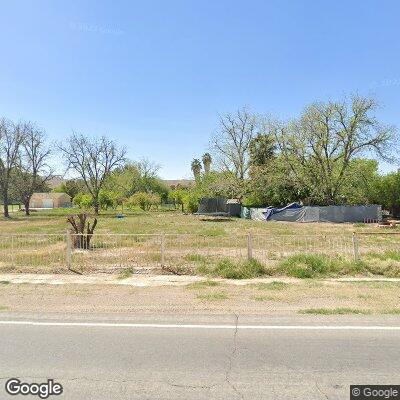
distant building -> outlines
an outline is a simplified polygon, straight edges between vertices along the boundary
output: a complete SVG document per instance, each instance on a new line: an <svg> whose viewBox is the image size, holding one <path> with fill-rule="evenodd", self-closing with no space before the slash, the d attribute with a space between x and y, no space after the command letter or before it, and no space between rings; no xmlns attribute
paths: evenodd
<svg viewBox="0 0 400 400"><path fill-rule="evenodd" d="M71 206L71 198L68 194L64 193L54 193L51 192L47 193L34 193L30 200L30 208L34 209L37 208L65 208Z"/></svg>

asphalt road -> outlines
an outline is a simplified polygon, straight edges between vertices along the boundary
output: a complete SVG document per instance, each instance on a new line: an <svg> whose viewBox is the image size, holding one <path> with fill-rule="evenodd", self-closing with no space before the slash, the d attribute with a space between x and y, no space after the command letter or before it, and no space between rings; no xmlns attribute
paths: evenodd
<svg viewBox="0 0 400 400"><path fill-rule="evenodd" d="M372 319L353 319L346 328L341 320L332 320L327 324L320 320L279 321L279 325L261 324L258 320L252 327L250 318L236 326L236 318L221 321L211 318L207 322L187 321L175 323L170 319L164 328L160 316L154 324L148 319L144 324L130 325L130 321L104 320L89 324L82 320L74 320L71 326L59 319L54 326L43 320L29 319L30 323L16 324L0 321L0 399L19 398L7 395L4 388L6 380L11 377L17 377L26 382L41 382L51 377L63 385L64 394L54 398L77 400L102 399L252 399L349 399L349 384L400 384L400 330L390 326L400 326L400 321L392 320L389 325Z"/></svg>

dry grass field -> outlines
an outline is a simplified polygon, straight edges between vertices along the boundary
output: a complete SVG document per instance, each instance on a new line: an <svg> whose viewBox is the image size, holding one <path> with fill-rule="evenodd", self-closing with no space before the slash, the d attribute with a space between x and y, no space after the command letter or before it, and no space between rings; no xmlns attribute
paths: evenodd
<svg viewBox="0 0 400 400"><path fill-rule="evenodd" d="M85 273L97 272L138 273L165 273L162 267L181 273L198 273L236 278L250 277L266 274L274 275L285 274L300 277L306 277L374 274L390 276L400 276L400 229L382 230L371 224L294 223L254 221L235 218L229 220L217 221L173 211L161 211L147 212L136 211L125 213L125 218L116 218L117 211L106 211L100 215L91 250L75 250L71 252L70 261L75 270ZM68 227L65 217L75 211L61 209L34 212L28 218L20 212L13 213L10 220L0 219L0 271L15 272L63 272L67 270L66 234ZM355 248L363 265L353 262ZM250 256L258 262L249 264L245 262ZM356 244L353 239L353 232L356 232ZM317 256L305 258L301 255Z"/></svg>

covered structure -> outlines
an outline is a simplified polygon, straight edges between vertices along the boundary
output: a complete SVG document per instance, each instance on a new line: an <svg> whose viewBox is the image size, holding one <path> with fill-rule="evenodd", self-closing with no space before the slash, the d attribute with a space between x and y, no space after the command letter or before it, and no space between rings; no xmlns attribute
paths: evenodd
<svg viewBox="0 0 400 400"><path fill-rule="evenodd" d="M68 194L64 193L56 193L51 192L47 193L34 193L30 200L29 206L31 209L40 208L64 208L71 207L71 198Z"/></svg>
<svg viewBox="0 0 400 400"><path fill-rule="evenodd" d="M196 214L197 215L221 216L234 217L241 217L241 206L240 202L236 199L227 199L223 197L212 197L210 198L202 198L200 201L198 210Z"/></svg>
<svg viewBox="0 0 400 400"><path fill-rule="evenodd" d="M382 220L382 209L380 205L363 205L351 206L347 205L341 206L303 206L297 203L293 203L281 208L270 207L262 208L242 208L242 217L256 220L277 221L300 222L334 222L332 223L377 221L378 222Z"/></svg>

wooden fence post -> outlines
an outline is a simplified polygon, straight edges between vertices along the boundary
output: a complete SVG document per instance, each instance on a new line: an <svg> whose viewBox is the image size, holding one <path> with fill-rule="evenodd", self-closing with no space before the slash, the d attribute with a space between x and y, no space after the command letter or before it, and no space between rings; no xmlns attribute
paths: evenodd
<svg viewBox="0 0 400 400"><path fill-rule="evenodd" d="M252 236L251 232L249 232L247 238L247 256L248 260L252 260L253 258L253 249Z"/></svg>

